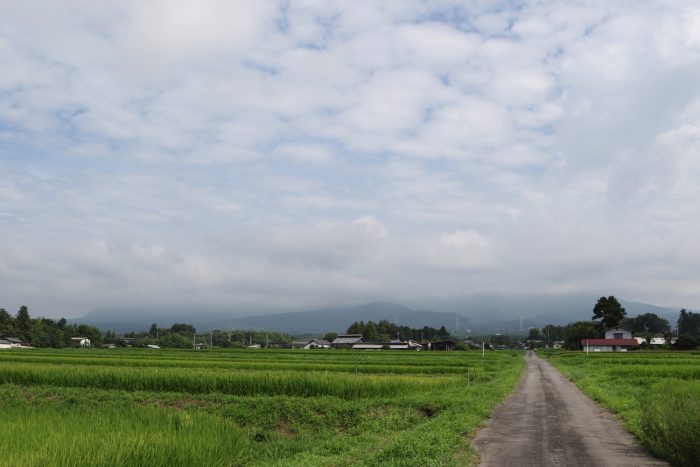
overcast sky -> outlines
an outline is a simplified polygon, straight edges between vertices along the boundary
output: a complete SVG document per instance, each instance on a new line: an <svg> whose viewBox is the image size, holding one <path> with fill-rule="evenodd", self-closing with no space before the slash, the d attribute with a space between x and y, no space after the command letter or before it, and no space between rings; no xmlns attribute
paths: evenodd
<svg viewBox="0 0 700 467"><path fill-rule="evenodd" d="M696 1L362 1L293 0L149 1L0 1L0 306L13 312L25 303L33 314L76 316L100 306L203 302L215 304L253 303L290 308L478 293L606 294L662 305L700 306L700 10Z"/></svg>

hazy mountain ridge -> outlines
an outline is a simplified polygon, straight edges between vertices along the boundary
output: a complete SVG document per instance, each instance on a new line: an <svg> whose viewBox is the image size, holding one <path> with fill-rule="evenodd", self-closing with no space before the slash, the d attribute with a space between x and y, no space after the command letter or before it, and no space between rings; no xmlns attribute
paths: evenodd
<svg viewBox="0 0 700 467"><path fill-rule="evenodd" d="M287 332L291 334L321 334L327 332L342 332L355 321L378 321L384 319L414 328L429 326L438 328L444 326L457 334L469 331L476 333L499 332L508 333L527 332L528 327L540 327L550 324L560 325L579 320L590 320L597 297L572 296L560 297L521 297L477 296L459 300L435 300L432 307L427 300L420 303L427 311L416 306L409 307L395 303L377 302L354 306L325 308L293 312L242 306L225 307L221 306L187 305L169 306L165 305L122 308L117 307L97 309L80 318L68 320L72 322L91 324L103 330L112 330L119 333L146 330L153 322L162 327L169 327L176 322L190 323L203 332L213 329L226 329L241 328ZM680 308L676 309L620 300L630 317L645 313L654 313L668 320L674 327Z"/></svg>

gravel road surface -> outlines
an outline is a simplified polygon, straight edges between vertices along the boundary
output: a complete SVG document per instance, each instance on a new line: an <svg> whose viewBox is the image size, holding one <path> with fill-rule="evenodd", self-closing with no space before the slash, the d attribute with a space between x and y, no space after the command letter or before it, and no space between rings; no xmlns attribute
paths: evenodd
<svg viewBox="0 0 700 467"><path fill-rule="evenodd" d="M653 458L637 442L634 437L623 429L612 414L599 406L552 366L529 351L526 356L526 371L515 392L494 411L485 428L479 431L473 442L481 460L480 466L496 467L519 466L669 466L664 462Z"/></svg>

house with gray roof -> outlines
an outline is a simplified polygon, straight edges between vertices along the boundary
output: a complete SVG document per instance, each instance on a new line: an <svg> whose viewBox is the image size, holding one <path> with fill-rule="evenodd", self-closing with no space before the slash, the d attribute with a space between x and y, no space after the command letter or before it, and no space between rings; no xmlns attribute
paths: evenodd
<svg viewBox="0 0 700 467"><path fill-rule="evenodd" d="M356 344L362 343L362 334L343 334L336 337L331 344L333 348L352 348Z"/></svg>

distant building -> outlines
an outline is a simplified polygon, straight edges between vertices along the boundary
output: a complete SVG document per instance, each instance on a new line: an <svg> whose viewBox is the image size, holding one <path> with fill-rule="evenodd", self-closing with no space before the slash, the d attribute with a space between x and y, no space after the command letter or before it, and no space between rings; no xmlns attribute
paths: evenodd
<svg viewBox="0 0 700 467"><path fill-rule="evenodd" d="M313 340L296 341L292 342L292 348L307 349L325 349L332 348L331 342L321 339L311 339Z"/></svg>
<svg viewBox="0 0 700 467"><path fill-rule="evenodd" d="M424 347L420 344L411 340L404 342L396 340L398 341L392 341L387 344L390 350L420 350Z"/></svg>
<svg viewBox="0 0 700 467"><path fill-rule="evenodd" d="M273 340L268 343L267 347L270 348L279 348L286 349L291 348L291 344L287 342L281 341L277 341Z"/></svg>
<svg viewBox="0 0 700 467"><path fill-rule="evenodd" d="M633 339L631 331L621 328L612 328L605 331L605 339Z"/></svg>
<svg viewBox="0 0 700 467"><path fill-rule="evenodd" d="M0 349L10 349L11 347L11 343L5 339L0 338Z"/></svg>
<svg viewBox="0 0 700 467"><path fill-rule="evenodd" d="M356 343L358 344L354 344L351 348L354 350L381 350L384 346L384 344L378 343Z"/></svg>
<svg viewBox="0 0 700 467"><path fill-rule="evenodd" d="M444 340L440 341L435 341L427 343L427 350L447 351L451 351L456 349L457 342L451 340Z"/></svg>
<svg viewBox="0 0 700 467"><path fill-rule="evenodd" d="M637 348L639 344L637 340L633 338L631 332L625 329L619 328L614 328L606 330L604 339L582 339L581 343L584 351L591 352L625 352L633 348Z"/></svg>
<svg viewBox="0 0 700 467"><path fill-rule="evenodd" d="M15 337L5 337L4 340L8 342L9 342L11 348L21 348L30 347L30 344L24 341L23 339Z"/></svg>
<svg viewBox="0 0 700 467"><path fill-rule="evenodd" d="M91 340L85 337L72 337L70 343L71 347L80 348L86 348L91 346Z"/></svg>
<svg viewBox="0 0 700 467"><path fill-rule="evenodd" d="M331 344L333 348L352 348L356 344L362 343L362 334L343 334L336 337Z"/></svg>
<svg viewBox="0 0 700 467"><path fill-rule="evenodd" d="M652 337L649 342L650 345L655 346L665 345L667 342L665 338L663 337ZM646 342L646 338L642 337L637 337L633 338L637 341L640 345L645 343ZM674 344L676 340L676 338L672 338L670 344Z"/></svg>

